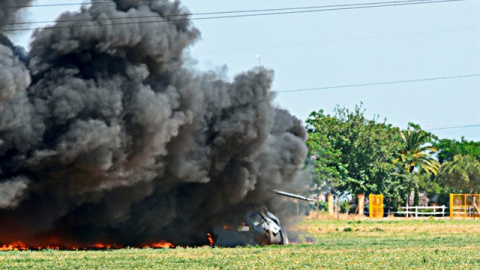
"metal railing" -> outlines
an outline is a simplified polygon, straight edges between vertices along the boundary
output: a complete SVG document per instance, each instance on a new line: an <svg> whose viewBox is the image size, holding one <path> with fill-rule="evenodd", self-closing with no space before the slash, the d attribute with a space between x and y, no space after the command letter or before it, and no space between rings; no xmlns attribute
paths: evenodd
<svg viewBox="0 0 480 270"><path fill-rule="evenodd" d="M407 217L410 215L415 215L416 218L420 215L442 215L442 217L445 217L446 209L449 208L444 205L441 206L417 206L399 207L399 212L398 210L397 214L404 215ZM428 211L428 210L432 210L433 211ZM405 210L403 211L400 210Z"/></svg>

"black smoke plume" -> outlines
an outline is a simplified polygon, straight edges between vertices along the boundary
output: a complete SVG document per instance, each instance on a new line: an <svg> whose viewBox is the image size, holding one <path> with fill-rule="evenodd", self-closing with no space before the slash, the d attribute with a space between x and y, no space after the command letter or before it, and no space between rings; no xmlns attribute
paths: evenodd
<svg viewBox="0 0 480 270"><path fill-rule="evenodd" d="M20 21L24 11L24 7L28 7L34 0L2 0L0 4L1 9L0 10L0 31L11 29L15 29L14 24Z"/></svg>
<svg viewBox="0 0 480 270"><path fill-rule="evenodd" d="M211 72L201 73L188 66L189 60L184 51L199 38L200 32L187 20L172 19L171 15L189 13L180 3L161 0L101 3L83 6L80 11L61 15L54 28L34 32L27 60L22 60L6 36L0 44L0 242L21 241L31 244L41 244L62 241L87 244L101 241L126 245L133 245L160 238L178 244L196 244L207 239L203 233L221 217L250 205L274 201L271 189L280 189L296 181L306 153L303 141L306 135L300 121L287 112L272 106L272 71L259 68L237 75L232 82L224 81L221 75ZM0 8L1 32L17 19L17 10ZM27 4L32 1L3 1L0 6ZM154 15L158 22L152 23Z"/></svg>

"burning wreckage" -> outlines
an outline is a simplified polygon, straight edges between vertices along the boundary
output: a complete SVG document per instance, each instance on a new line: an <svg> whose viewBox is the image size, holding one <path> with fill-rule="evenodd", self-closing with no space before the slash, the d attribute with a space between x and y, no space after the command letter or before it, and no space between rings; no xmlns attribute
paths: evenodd
<svg viewBox="0 0 480 270"><path fill-rule="evenodd" d="M289 243L287 233L279 218L267 210L265 206L260 207L252 207L252 209L247 209L244 215L239 215L235 217L224 220L221 226L218 225L213 228L213 234L208 234L209 238L211 238L211 245L230 247L250 245L262 245L279 244L281 245ZM273 192L279 195L305 201L313 201L312 199L283 191L275 190Z"/></svg>
<svg viewBox="0 0 480 270"><path fill-rule="evenodd" d="M300 120L272 104L274 95L271 89L273 72L261 67L238 75L231 81L225 80L223 74L197 71L185 50L200 38L200 33L187 18L192 14L177 1L93 1L83 5L78 12L64 12L51 27L34 31L28 52L16 46L10 40L32 0L2 0L0 4L0 247L62 247L66 248L144 246L155 246L159 243L172 243L176 245L207 245L206 231L218 245L287 243L286 233L278 218L266 210L251 209L251 205L264 205L266 201L273 212L281 207L281 200L269 191L295 185L302 177L300 169L306 156L306 132ZM234 220L227 231L217 226L225 218ZM171 20L175 15L183 20Z"/></svg>

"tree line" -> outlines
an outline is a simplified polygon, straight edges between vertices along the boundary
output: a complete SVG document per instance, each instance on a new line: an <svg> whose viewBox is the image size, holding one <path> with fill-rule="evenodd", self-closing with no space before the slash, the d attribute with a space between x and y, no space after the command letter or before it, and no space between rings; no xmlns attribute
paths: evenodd
<svg viewBox="0 0 480 270"><path fill-rule="evenodd" d="M480 142L464 140L440 139L433 134L424 130L418 124L410 123L405 131L388 123L376 116L371 119L367 119L362 105L358 105L352 110L339 106L335 108L333 115L325 114L323 110L315 111L311 113L306 121L306 126L309 136L306 142L309 152L306 168L311 170L312 179L311 184L321 188L325 192L333 193L338 195L347 194L383 194L385 206L395 208L404 204L410 194L414 194L415 205L418 205L419 192L425 192L429 197L439 195L439 204L448 204L448 193L476 193L480 184Z"/></svg>

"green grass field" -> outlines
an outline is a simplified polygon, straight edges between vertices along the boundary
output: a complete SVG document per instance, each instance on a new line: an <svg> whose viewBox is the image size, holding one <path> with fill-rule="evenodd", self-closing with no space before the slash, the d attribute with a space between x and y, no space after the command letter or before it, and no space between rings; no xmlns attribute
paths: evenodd
<svg viewBox="0 0 480 270"><path fill-rule="evenodd" d="M18 251L0 252L0 269L480 269L480 220L384 220L380 221L360 220L325 220L305 219L297 224L297 231L290 234L299 239L299 243L283 246L227 248L212 248L208 247L196 248L154 249L132 249L93 251L56 251L52 250L36 251Z"/></svg>

